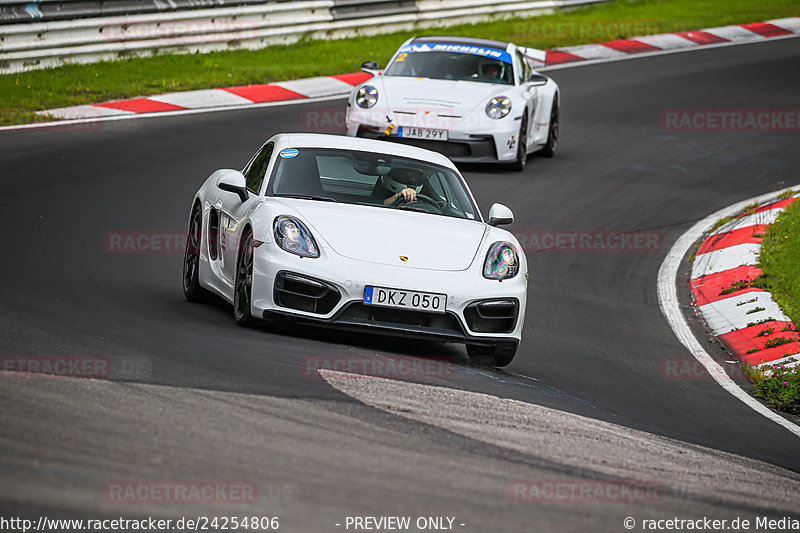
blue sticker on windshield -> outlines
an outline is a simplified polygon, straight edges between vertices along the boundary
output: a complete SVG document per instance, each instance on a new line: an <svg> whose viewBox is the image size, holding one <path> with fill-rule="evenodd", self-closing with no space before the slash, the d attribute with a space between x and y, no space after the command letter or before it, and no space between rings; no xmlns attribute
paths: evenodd
<svg viewBox="0 0 800 533"><path fill-rule="evenodd" d="M280 152L280 156L283 158L291 158L296 157L299 153L298 149L288 148L286 149L285 149Z"/></svg>
<svg viewBox="0 0 800 533"><path fill-rule="evenodd" d="M399 51L401 53L432 52L454 52L488 57L512 64L512 58L510 53L504 50L478 46L460 44L444 43L431 43L413 44L414 43L401 47Z"/></svg>

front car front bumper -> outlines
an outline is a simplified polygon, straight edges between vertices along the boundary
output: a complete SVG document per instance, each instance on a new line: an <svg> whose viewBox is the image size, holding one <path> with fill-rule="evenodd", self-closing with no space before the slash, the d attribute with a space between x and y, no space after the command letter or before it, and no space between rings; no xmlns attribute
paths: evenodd
<svg viewBox="0 0 800 533"><path fill-rule="evenodd" d="M302 258L284 251L271 243L258 247L254 258L252 310L253 315L265 318L288 318L298 321L399 336L424 337L442 341L489 346L515 346L519 343L524 323L527 284L524 257L521 271L513 278L501 282L484 279L481 273L483 258L476 258L473 265L463 271L438 271L363 262L341 256L331 249L322 247L320 257L315 259ZM443 294L447 294L446 313L441 313L379 307L363 303L364 289L368 285Z"/></svg>
<svg viewBox="0 0 800 533"><path fill-rule="evenodd" d="M371 109L366 110L349 106L346 115L347 134L351 136L398 142L427 149L441 153L454 162L469 163L485 163L512 162L516 159L521 119L508 116L498 120L483 118L473 118L474 113L462 118L436 117L406 114L393 114ZM443 141L409 138L397 136L398 127L409 127L448 130L448 141Z"/></svg>

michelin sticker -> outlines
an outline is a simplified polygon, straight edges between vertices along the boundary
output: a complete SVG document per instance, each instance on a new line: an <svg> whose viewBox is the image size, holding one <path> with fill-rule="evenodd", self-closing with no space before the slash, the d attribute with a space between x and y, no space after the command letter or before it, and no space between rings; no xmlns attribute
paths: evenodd
<svg viewBox="0 0 800 533"><path fill-rule="evenodd" d="M285 149L280 152L280 156L283 158L291 158L296 157L299 153L298 149L288 148L286 149Z"/></svg>
<svg viewBox="0 0 800 533"><path fill-rule="evenodd" d="M504 50L500 50L486 47L446 43L416 44L413 43L400 48L399 52L403 53L434 52L454 52L475 55L497 59L507 63L512 63L512 59L510 53Z"/></svg>

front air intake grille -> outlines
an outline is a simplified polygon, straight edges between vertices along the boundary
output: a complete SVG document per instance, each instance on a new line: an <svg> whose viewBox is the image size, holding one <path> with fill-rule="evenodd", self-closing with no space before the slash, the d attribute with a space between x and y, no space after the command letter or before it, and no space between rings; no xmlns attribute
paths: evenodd
<svg viewBox="0 0 800 533"><path fill-rule="evenodd" d="M519 304L517 299L497 299L495 300L487 300L471 303L464 309L464 314L467 325L470 330L477 333L509 333L513 331L515 327L519 311Z"/></svg>
<svg viewBox="0 0 800 533"><path fill-rule="evenodd" d="M276 275L274 289L274 300L277 306L324 315L330 313L341 299L341 294L334 286L326 282L313 278L289 272L281 272Z"/></svg>
<svg viewBox="0 0 800 533"><path fill-rule="evenodd" d="M400 143L426 149L438 152L449 157L457 157L466 158L472 156L472 151L469 144L456 141L439 141L411 138L391 137L390 140Z"/></svg>
<svg viewBox="0 0 800 533"><path fill-rule="evenodd" d="M336 319L348 322L400 328L404 327L432 329L458 336L464 336L456 317L449 313L443 314L401 309L397 309L373 306L360 303L353 303L345 308Z"/></svg>

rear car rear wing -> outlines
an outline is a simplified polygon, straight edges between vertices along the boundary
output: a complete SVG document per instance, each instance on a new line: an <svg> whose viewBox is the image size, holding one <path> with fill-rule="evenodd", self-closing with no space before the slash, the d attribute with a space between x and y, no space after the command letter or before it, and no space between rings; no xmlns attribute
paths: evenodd
<svg viewBox="0 0 800 533"><path fill-rule="evenodd" d="M520 50L528 61L529 65L533 68L540 67L546 65L547 57L547 51L533 48L521 47L520 46Z"/></svg>

